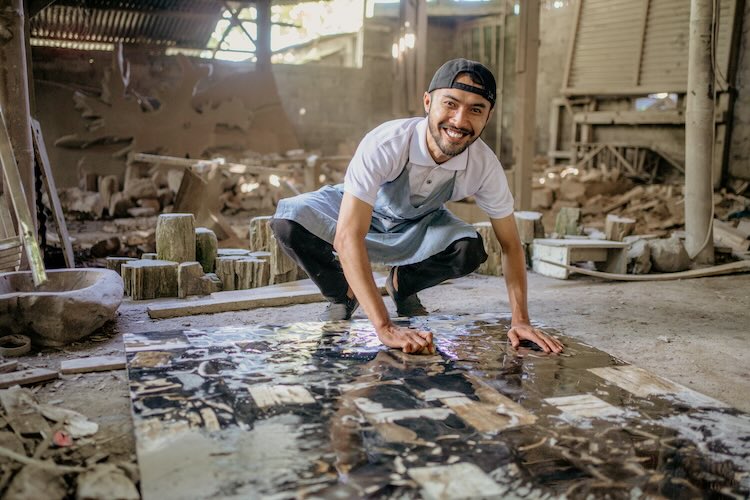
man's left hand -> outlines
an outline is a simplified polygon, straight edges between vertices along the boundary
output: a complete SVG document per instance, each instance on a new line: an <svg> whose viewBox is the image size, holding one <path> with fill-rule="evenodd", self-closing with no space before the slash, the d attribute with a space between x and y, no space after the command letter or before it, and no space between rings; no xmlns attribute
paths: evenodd
<svg viewBox="0 0 750 500"><path fill-rule="evenodd" d="M528 340L533 342L539 346L545 353L561 353L564 345L555 338L528 324L513 324L507 334L513 348L517 348L520 344L520 340Z"/></svg>

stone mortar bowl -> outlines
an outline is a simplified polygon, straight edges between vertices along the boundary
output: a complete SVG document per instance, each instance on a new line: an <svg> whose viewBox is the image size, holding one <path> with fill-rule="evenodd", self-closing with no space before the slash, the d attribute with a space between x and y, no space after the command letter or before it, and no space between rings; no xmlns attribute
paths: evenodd
<svg viewBox="0 0 750 500"><path fill-rule="evenodd" d="M64 269L47 271L48 280L38 288L34 287L31 271L25 271L0 274L0 333L5 334L24 334L29 336L34 344L42 346L62 346L85 337L114 317L123 297L123 281L117 272L105 269Z"/></svg>

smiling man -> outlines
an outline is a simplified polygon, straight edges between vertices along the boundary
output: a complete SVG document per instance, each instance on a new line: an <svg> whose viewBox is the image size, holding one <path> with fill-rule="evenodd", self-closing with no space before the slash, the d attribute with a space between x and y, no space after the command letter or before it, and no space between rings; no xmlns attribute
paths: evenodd
<svg viewBox="0 0 750 500"><path fill-rule="evenodd" d="M432 333L394 325L372 278L371 261L392 265L385 286L400 316L427 315L426 310L417 296L418 292L446 280L470 274L487 258L481 237L472 226L458 219L443 206L445 202L474 196L478 205L488 214L495 234L503 250L503 267L512 315L512 326L508 333L512 346L517 347L521 340L531 340L546 352L561 352L562 344L554 338L531 326L527 306L527 290L524 255L513 216L513 200L502 167L493 152L479 137L490 119L495 104L496 82L489 69L477 62L454 58L437 70L424 97L425 118L400 119L384 123L367 134L360 144L347 170L344 185L324 187L317 191L281 200L271 225L276 238L286 253L304 269L329 302L321 320L347 320L361 303L383 344L411 353L431 353L435 351Z"/></svg>

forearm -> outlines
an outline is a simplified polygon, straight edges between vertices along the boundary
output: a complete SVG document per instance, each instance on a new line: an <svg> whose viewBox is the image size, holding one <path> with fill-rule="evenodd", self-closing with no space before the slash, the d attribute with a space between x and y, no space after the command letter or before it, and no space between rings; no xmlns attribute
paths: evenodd
<svg viewBox="0 0 750 500"><path fill-rule="evenodd" d="M517 245L509 245L507 249L503 249L502 263L503 273L505 277L508 297L511 308L513 324L528 324L530 321L527 302L527 285L526 266L524 252L520 243Z"/></svg>
<svg viewBox="0 0 750 500"><path fill-rule="evenodd" d="M336 249L348 284L376 330L380 330L390 324L388 312L372 276L372 271L363 236L344 233L337 236Z"/></svg>

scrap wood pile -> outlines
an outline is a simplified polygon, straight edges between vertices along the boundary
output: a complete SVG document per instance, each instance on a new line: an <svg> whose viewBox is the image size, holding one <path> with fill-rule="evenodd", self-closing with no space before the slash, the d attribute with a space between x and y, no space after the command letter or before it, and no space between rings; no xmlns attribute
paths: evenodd
<svg viewBox="0 0 750 500"><path fill-rule="evenodd" d="M110 256L135 257L155 252L155 238L156 216L161 213L184 212L194 213L199 224L209 226L221 240L228 239L230 245L237 246L238 242L249 238L247 224L234 225L223 216L232 216L243 221L253 216L272 214L280 198L315 189L321 184L342 182L350 156L323 157L303 150L292 150L282 154L263 155L246 153L236 164L223 159L197 160L142 154L131 155L122 181L115 175L103 176L81 172L79 187L58 189L61 204L73 236L73 247L80 262ZM46 242L59 249L60 243L55 232L48 228ZM45 195L44 203L50 206Z"/></svg>
<svg viewBox="0 0 750 500"><path fill-rule="evenodd" d="M526 244L530 244L534 238L545 237L571 239L582 238L626 243L626 266L609 267L609 272L640 274L653 273L674 273L690 269L693 264L684 247L685 201L684 186L679 184L635 184L617 169L603 166L585 172L571 167L548 167L535 175L532 196L532 205L540 214L541 229L526 229ZM747 195L750 181L732 180L727 187L714 192L714 212L713 239L718 262L750 258L750 199ZM566 260L576 256L576 250L567 249ZM614 248L609 248L608 265L612 266ZM523 239L524 231L521 226L529 221L520 221L517 214L517 222ZM593 265L600 270L604 264L603 260ZM529 246L529 259L534 258ZM579 255L588 255L580 249ZM575 243L565 244L572 248Z"/></svg>
<svg viewBox="0 0 750 500"><path fill-rule="evenodd" d="M89 499L102 498L139 499L140 495L136 486L139 481L139 473L136 465L130 460L116 460L101 448L104 441L98 437L99 425L80 413L61 407L62 400L52 400L45 404L39 403L34 394L38 386L30 390L13 384L29 384L59 378L57 371L45 370L51 374L45 378L23 379L23 373L39 371L44 369L28 369L13 373L0 373L0 421L0 495L4 498L36 498L55 499L72 498ZM124 368L124 356L116 367L111 364L104 368L98 367L77 370L61 367L62 375ZM17 362L3 362L0 358L0 368ZM64 383L64 379L54 383L59 386ZM95 361L94 358L82 358L87 361ZM80 376L74 374L72 381Z"/></svg>

